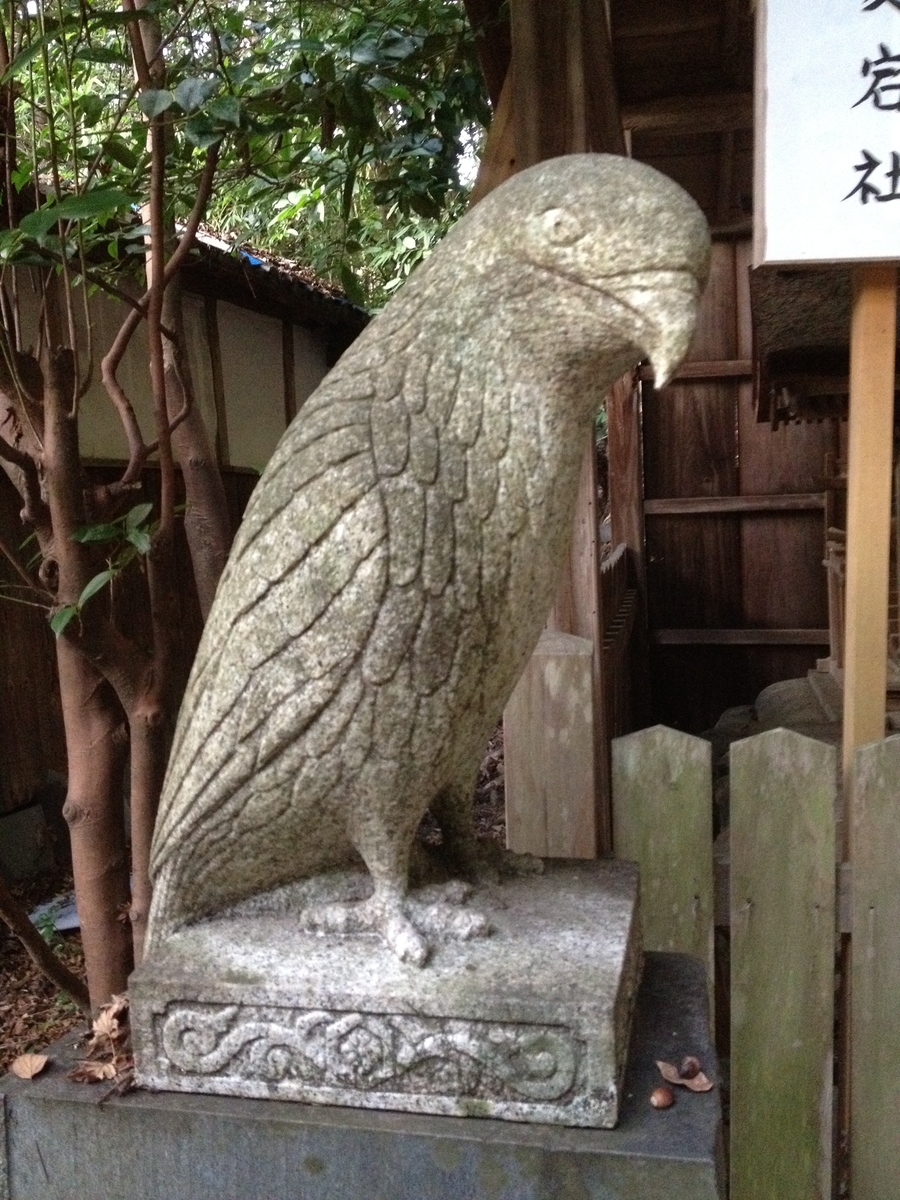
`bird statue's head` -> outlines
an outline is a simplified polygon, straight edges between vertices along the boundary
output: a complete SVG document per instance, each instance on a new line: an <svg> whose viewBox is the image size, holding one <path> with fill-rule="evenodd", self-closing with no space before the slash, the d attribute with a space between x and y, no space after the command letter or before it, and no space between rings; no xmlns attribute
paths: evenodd
<svg viewBox="0 0 900 1200"><path fill-rule="evenodd" d="M524 273L575 288L587 321L596 308L591 299L602 299L604 316L626 330L631 343L653 362L658 386L666 382L687 351L693 330L698 300L708 273L710 241L706 220L696 203L678 184L649 166L623 157L600 154L579 154L548 160L517 174L483 200L469 216L470 259L488 278L504 263Z"/></svg>

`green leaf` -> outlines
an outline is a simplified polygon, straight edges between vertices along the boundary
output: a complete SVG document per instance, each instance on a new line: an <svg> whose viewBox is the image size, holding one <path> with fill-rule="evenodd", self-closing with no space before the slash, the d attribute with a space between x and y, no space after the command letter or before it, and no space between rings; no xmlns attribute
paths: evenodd
<svg viewBox="0 0 900 1200"><path fill-rule="evenodd" d="M348 298L354 303L361 306L365 305L365 297L361 286L351 267L346 263L342 263L339 272L342 286Z"/></svg>
<svg viewBox="0 0 900 1200"><path fill-rule="evenodd" d="M80 543L90 543L116 541L120 540L122 536L121 527L117 524L109 523L78 527L71 535L71 540Z"/></svg>
<svg viewBox="0 0 900 1200"><path fill-rule="evenodd" d="M336 77L334 56L330 54L324 54L317 59L315 66L315 72L320 81L328 83L334 82Z"/></svg>
<svg viewBox="0 0 900 1200"><path fill-rule="evenodd" d="M23 217L18 227L29 236L39 237L45 234L60 220L95 218L109 214L119 208L133 205L133 199L117 187L98 187L78 195L68 196L58 203L48 204Z"/></svg>
<svg viewBox="0 0 900 1200"><path fill-rule="evenodd" d="M193 112L201 106L216 88L218 81L196 77L188 77L180 82L175 89L174 98L182 109L188 113Z"/></svg>
<svg viewBox="0 0 900 1200"><path fill-rule="evenodd" d="M100 12L91 16L88 23L91 28L113 28L142 18L159 11L161 6L153 0L148 0L139 10L113 11Z"/></svg>
<svg viewBox="0 0 900 1200"><path fill-rule="evenodd" d="M126 538L138 551L141 555L148 555L152 548L152 543L150 535L146 529L140 528L132 528L126 534Z"/></svg>
<svg viewBox="0 0 900 1200"><path fill-rule="evenodd" d="M70 605L58 609L50 614L49 620L50 626L54 634L59 637L71 621L78 613L78 608Z"/></svg>
<svg viewBox="0 0 900 1200"><path fill-rule="evenodd" d="M110 136L103 144L104 152L126 169L132 171L136 169L138 161L137 155L133 151L122 139L116 136Z"/></svg>
<svg viewBox="0 0 900 1200"><path fill-rule="evenodd" d="M77 101L77 108L81 111L83 120L86 127L92 127L97 123L107 107L106 97L93 93L88 93L79 97Z"/></svg>
<svg viewBox="0 0 900 1200"><path fill-rule="evenodd" d="M209 104L207 111L210 117L218 121L231 124L236 127L240 125L241 113L240 101L235 97L230 95L226 95L215 99Z"/></svg>
<svg viewBox="0 0 900 1200"><path fill-rule="evenodd" d="M111 581L114 576L114 571L110 568L94 576L84 587L78 601L78 607L79 609L92 597L100 591Z"/></svg>
<svg viewBox="0 0 900 1200"><path fill-rule="evenodd" d="M152 511L153 507L152 503L145 502L131 508L125 516L125 528L129 531L137 528L143 524Z"/></svg>
<svg viewBox="0 0 900 1200"><path fill-rule="evenodd" d="M82 45L75 49L72 57L77 60L92 63L100 63L121 65L123 58L121 51L112 47L106 47L92 44Z"/></svg>
<svg viewBox="0 0 900 1200"><path fill-rule="evenodd" d="M255 58L249 57L237 63L228 68L228 74L231 80L234 84L239 86L245 83L252 73L255 65Z"/></svg>
<svg viewBox="0 0 900 1200"><path fill-rule="evenodd" d="M43 49L51 43L57 41L59 34L54 30L32 40L16 57L0 78L0 86L7 83L21 72L42 53Z"/></svg>
<svg viewBox="0 0 900 1200"><path fill-rule="evenodd" d="M200 149L204 150L222 140L223 136L222 131L214 126L206 115L197 115L186 122L184 126L184 134L188 142Z"/></svg>
<svg viewBox="0 0 900 1200"><path fill-rule="evenodd" d="M142 92L138 98L138 105L143 113L151 119L163 113L175 103L175 95L167 89L154 90L149 89Z"/></svg>

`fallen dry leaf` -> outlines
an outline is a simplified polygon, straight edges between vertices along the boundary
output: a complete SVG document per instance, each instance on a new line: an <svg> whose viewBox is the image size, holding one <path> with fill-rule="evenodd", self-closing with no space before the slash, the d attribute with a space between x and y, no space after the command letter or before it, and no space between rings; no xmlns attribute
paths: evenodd
<svg viewBox="0 0 900 1200"><path fill-rule="evenodd" d="M715 1086L702 1071L698 1071L693 1077L686 1078L681 1075L677 1066L671 1063L657 1060L656 1064L664 1080L668 1083L685 1087L694 1092L708 1092Z"/></svg>
<svg viewBox="0 0 900 1200"><path fill-rule="evenodd" d="M90 1083L114 1079L117 1073L116 1068L112 1062L100 1062L88 1060L82 1060L69 1072L68 1078L75 1082Z"/></svg>
<svg viewBox="0 0 900 1200"><path fill-rule="evenodd" d="M43 1071L50 1061L47 1055L31 1054L24 1054L19 1056L12 1062L11 1067L13 1074L22 1079L28 1080L32 1079Z"/></svg>
<svg viewBox="0 0 900 1200"><path fill-rule="evenodd" d="M119 1023L115 1016L107 1009L103 1009L98 1016L93 1022L93 1030L95 1035L104 1036L109 1038L113 1038L118 1034L119 1028Z"/></svg>

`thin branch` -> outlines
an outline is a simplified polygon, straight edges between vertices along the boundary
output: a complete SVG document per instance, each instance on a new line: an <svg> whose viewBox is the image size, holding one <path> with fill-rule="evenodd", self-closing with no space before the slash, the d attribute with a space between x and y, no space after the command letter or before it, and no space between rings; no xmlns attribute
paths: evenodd
<svg viewBox="0 0 900 1200"><path fill-rule="evenodd" d="M101 361L101 378L109 396L120 416L129 448L129 459L125 472L119 482L128 486L137 479L149 454L158 449L158 439L150 449L144 442L133 406L118 381L117 372L131 339L140 323L147 316L151 291L147 291L126 316L109 350ZM204 166L198 185L197 197L179 242L162 271L162 289L171 282L192 246L212 190L219 153L218 145L208 149ZM160 325L160 332L175 342L175 334ZM176 418L176 426L188 415L186 410Z"/></svg>
<svg viewBox="0 0 900 1200"><path fill-rule="evenodd" d="M5 557L16 574L30 591L49 596L49 594L31 579L27 572L4 539L0 536L0 553Z"/></svg>
<svg viewBox="0 0 900 1200"><path fill-rule="evenodd" d="M91 1006L87 987L54 953L31 922L25 910L0 877L0 917L18 939L35 964L53 984L68 994L86 1016L90 1016Z"/></svg>
<svg viewBox="0 0 900 1200"><path fill-rule="evenodd" d="M47 510L41 495L40 482L37 466L31 456L14 446L4 437L0 435L0 458L22 471L22 485L24 505L22 516L26 522L35 526L41 523L42 516Z"/></svg>

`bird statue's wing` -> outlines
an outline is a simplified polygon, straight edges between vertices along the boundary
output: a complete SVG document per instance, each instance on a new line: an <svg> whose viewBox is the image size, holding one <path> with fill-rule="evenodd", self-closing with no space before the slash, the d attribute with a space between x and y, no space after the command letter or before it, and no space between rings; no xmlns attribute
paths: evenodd
<svg viewBox="0 0 900 1200"><path fill-rule="evenodd" d="M185 842L226 836L230 822L254 821L253 800L246 788L299 787L311 777L303 763L316 756L316 788L335 787L348 760L365 758L374 743L388 751L404 740L428 738L429 699L486 638L481 561L486 551L492 556L492 591L503 587L509 561L508 540L527 511L524 494L498 505L498 461L509 449L509 419L483 423L484 390L505 389L506 381L467 353L464 338L438 345L416 318L421 290L413 279L401 304L378 319L377 337L355 345L309 400L285 434L252 497L234 545L200 646L179 721L154 840L153 873Z"/></svg>

